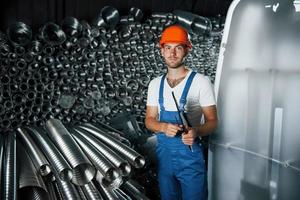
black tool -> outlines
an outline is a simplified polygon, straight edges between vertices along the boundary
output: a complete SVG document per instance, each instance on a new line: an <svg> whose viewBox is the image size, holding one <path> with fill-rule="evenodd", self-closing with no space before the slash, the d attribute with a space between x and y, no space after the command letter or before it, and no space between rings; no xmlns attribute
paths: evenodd
<svg viewBox="0 0 300 200"><path fill-rule="evenodd" d="M177 110L179 117L180 122L183 126L182 128L181 126L181 131L178 133L186 134L188 131L185 126L186 124L189 127L191 127L191 125L188 120L184 112L182 111L180 111L176 98L173 91L172 92L172 96L174 100ZM192 147L193 146L189 145L189 149L192 151L193 151ZM176 119L177 121L177 118Z"/></svg>

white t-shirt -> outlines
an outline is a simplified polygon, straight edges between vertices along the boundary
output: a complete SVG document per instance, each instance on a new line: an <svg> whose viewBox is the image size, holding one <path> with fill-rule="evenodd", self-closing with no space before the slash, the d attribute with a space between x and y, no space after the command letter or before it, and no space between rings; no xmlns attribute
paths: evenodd
<svg viewBox="0 0 300 200"><path fill-rule="evenodd" d="M198 125L201 121L202 113L201 107L210 106L216 104L212 85L208 77L205 77L204 75L197 73L193 80L187 96L187 100L186 104L184 108L187 113L188 111L188 118L193 127L194 126ZM163 94L164 102L164 106L166 111L177 111L176 106L171 93L173 91L179 106L179 101L183 91L186 82L192 71L190 69L187 75L184 80L182 80L175 88L171 88L166 80L164 82L164 96ZM160 111L159 100L158 102L159 96L159 90L162 76L161 76L154 79L149 83L147 99L147 106L158 106Z"/></svg>

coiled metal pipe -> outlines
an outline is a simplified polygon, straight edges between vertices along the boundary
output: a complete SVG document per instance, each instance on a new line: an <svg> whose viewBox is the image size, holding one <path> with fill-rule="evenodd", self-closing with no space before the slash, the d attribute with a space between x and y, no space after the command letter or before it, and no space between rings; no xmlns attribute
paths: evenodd
<svg viewBox="0 0 300 200"><path fill-rule="evenodd" d="M59 191L58 191L61 197L60 198L64 200L76 200L80 199L80 195L78 193L74 185L68 181L63 181L58 178L57 177L56 182L57 186Z"/></svg>
<svg viewBox="0 0 300 200"><path fill-rule="evenodd" d="M82 151L79 146L71 135L68 131L59 120L55 119L49 119L46 123L46 127L50 136L55 143L73 168L73 175L72 182L77 185L84 185L90 182L94 176L95 172L95 169L86 156Z"/></svg>
<svg viewBox="0 0 300 200"><path fill-rule="evenodd" d="M103 178L101 174L102 173L97 173L95 180L95 182L94 182L100 193L102 197L103 196L105 200L114 200L118 199L118 196L114 193L113 192L110 188L108 188L101 184L101 181Z"/></svg>
<svg viewBox="0 0 300 200"><path fill-rule="evenodd" d="M81 186L81 187L86 197L86 199L91 200L101 200L103 199L99 192L93 183L94 182L91 182L83 186Z"/></svg>
<svg viewBox="0 0 300 200"><path fill-rule="evenodd" d="M42 150L44 154L48 159L51 164L51 165L55 171L54 174L58 174L59 178L67 181L72 179L73 174L70 166L59 151L55 146L50 139L42 130L38 130L31 128L27 128L28 132L37 144Z"/></svg>
<svg viewBox="0 0 300 200"><path fill-rule="evenodd" d="M131 197L137 200L150 200L149 198L144 195L141 191L137 189L136 183L131 180L127 180L129 181L124 182L121 187L121 189L128 193Z"/></svg>
<svg viewBox="0 0 300 200"><path fill-rule="evenodd" d="M26 150L30 156L33 162L33 163L40 174L40 175L45 176L49 175L51 172L50 164L49 163L44 155L39 148L32 139L24 128L18 128L17 131L17 136L24 146Z"/></svg>
<svg viewBox="0 0 300 200"><path fill-rule="evenodd" d="M18 196L22 198L22 199L43 200L48 200L49 198L46 187L43 181L39 175L37 174L37 170L34 166L28 154L23 146L19 141L17 144L18 147L17 152L19 172L19 183Z"/></svg>
<svg viewBox="0 0 300 200"><path fill-rule="evenodd" d="M87 132L87 131L74 128L74 129L78 134L79 135L83 137L91 144L103 155L113 164L118 168L122 176L127 176L130 174L131 170L131 166L127 161L122 158L117 154L113 151L107 146L100 141L95 137Z"/></svg>
<svg viewBox="0 0 300 200"><path fill-rule="evenodd" d="M17 177L18 179L17 172L17 163L16 158L17 160L16 151L16 141L15 132L12 132L7 135L6 134L5 143L5 149L3 161L3 166L2 173L3 177L2 178L1 199L10 200L16 200L17 198L17 192L18 182Z"/></svg>
<svg viewBox="0 0 300 200"><path fill-rule="evenodd" d="M99 139L107 144L114 149L122 154L134 167L139 168L143 167L145 163L145 159L138 153L129 147L118 141L113 137L106 133L100 130L95 127L92 127L84 125L81 125L77 127L80 129L80 128L87 131L92 134Z"/></svg>
<svg viewBox="0 0 300 200"><path fill-rule="evenodd" d="M62 29L56 24L51 22L45 24L41 31L42 37L44 40L46 42L51 45L59 45L63 43L66 39L66 36Z"/></svg>
<svg viewBox="0 0 300 200"><path fill-rule="evenodd" d="M105 180L110 184L111 181L112 183L115 179L119 178L120 174L119 173L104 155L103 155L93 146L82 136L78 133L74 131L69 129L72 133L74 137L78 143L92 162L98 171L102 174L103 174Z"/></svg>
<svg viewBox="0 0 300 200"><path fill-rule="evenodd" d="M9 41L14 45L19 45L24 46L28 44L31 40L32 36L32 31L29 26L22 22L17 22L13 24L7 29L7 33Z"/></svg>

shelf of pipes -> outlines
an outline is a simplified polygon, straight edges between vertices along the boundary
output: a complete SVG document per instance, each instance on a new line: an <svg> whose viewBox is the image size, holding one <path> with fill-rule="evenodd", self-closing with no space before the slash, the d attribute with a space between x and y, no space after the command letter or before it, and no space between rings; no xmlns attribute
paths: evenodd
<svg viewBox="0 0 300 200"><path fill-rule="evenodd" d="M186 65L192 69L206 75L214 83L218 56L225 16L207 17L187 11L176 9L171 12L153 12L146 16L141 8L130 7L127 15L121 15L114 6L104 6L97 15L90 21L73 17L66 17L60 21L52 21L44 24L36 30L21 20L16 20L0 32L0 80L1 84L0 89L0 160L1 180L0 199L13 199L18 198L26 199L159 199L159 194L157 186L154 151L155 141L152 133L145 129L144 123L148 84L150 80L166 72L165 65L156 44L164 27L177 23L181 24L189 31L193 47L186 60Z"/></svg>

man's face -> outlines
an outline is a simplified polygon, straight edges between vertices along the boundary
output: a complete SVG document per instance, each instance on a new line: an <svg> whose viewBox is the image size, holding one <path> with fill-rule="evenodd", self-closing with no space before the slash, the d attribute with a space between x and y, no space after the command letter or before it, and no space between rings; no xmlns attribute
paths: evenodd
<svg viewBox="0 0 300 200"><path fill-rule="evenodd" d="M186 45L178 43L165 43L161 49L161 53L167 65L171 68L176 68L180 67L183 63L184 58L187 54L188 52L188 48Z"/></svg>

